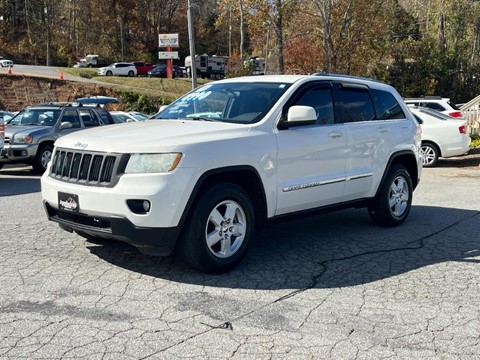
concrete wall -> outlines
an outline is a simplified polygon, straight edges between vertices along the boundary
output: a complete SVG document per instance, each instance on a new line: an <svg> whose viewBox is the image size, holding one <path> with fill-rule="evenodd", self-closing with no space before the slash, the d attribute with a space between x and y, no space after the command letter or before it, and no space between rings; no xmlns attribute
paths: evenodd
<svg viewBox="0 0 480 360"><path fill-rule="evenodd" d="M51 102L61 102L74 101L76 98L96 95L117 96L116 92L111 88L107 86L84 82L78 82L49 78L33 77L11 74L10 75L0 74L0 109L11 111L18 111L27 106Z"/></svg>

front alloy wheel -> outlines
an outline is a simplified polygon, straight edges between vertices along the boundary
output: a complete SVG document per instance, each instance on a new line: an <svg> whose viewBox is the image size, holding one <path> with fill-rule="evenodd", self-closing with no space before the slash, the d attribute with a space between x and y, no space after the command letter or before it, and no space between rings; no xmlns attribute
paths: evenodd
<svg viewBox="0 0 480 360"><path fill-rule="evenodd" d="M250 240L253 234L254 222L254 211L250 197L240 186L230 183L221 183L211 187L202 194L196 203L187 221L184 232L181 237L178 250L183 260L191 266L201 271L211 273L222 273L230 270L240 262L245 254Z"/></svg>
<svg viewBox="0 0 480 360"><path fill-rule="evenodd" d="M33 162L33 168L35 173L42 174L47 168L47 166L51 158L53 150L51 146L49 145L43 145L39 150Z"/></svg>
<svg viewBox="0 0 480 360"><path fill-rule="evenodd" d="M244 211L239 204L232 200L228 200L220 203L212 210L207 220L205 228L205 237L208 248L213 255L219 258L228 258L237 252L241 247L245 238L246 222L246 216Z"/></svg>

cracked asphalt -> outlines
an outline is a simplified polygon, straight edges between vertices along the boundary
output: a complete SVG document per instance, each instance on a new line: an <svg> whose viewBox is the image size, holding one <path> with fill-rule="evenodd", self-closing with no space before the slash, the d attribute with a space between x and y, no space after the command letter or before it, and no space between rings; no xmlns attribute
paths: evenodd
<svg viewBox="0 0 480 360"><path fill-rule="evenodd" d="M0 359L365 359L480 359L480 180L480 166L465 167L454 159L437 168L424 170L421 182L414 194L413 208L406 223L398 228L381 228L372 224L365 209L352 209L279 223L258 234L244 261L230 273L216 276L194 272L174 258L159 258L142 255L127 245L117 242L91 243L74 234L69 234L47 220L42 207L39 177L31 174L29 168L6 166L0 173Z"/></svg>

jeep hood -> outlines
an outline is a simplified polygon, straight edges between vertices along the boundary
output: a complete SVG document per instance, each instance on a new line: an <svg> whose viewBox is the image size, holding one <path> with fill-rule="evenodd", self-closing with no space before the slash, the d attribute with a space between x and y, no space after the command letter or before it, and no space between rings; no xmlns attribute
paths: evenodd
<svg viewBox="0 0 480 360"><path fill-rule="evenodd" d="M242 136L248 131L249 127L243 124L234 124L210 121L192 120L148 120L144 122L134 122L103 126L93 129L83 130L61 137L54 144L59 147L97 151L128 153L136 152L177 151L190 144L220 140Z"/></svg>

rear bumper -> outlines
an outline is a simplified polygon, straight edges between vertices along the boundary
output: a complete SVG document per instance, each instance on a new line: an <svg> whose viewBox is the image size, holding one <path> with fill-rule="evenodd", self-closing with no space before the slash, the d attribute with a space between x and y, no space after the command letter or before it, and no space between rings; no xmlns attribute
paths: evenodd
<svg viewBox="0 0 480 360"><path fill-rule="evenodd" d="M148 255L165 256L170 255L173 251L180 232L180 227L160 228L154 228L140 227L133 225L127 218L108 216L92 216L80 213L73 213L57 209L46 201L44 201L44 207L49 220L56 222L66 231L79 231L91 236L121 241L129 244L135 247L141 252Z"/></svg>

